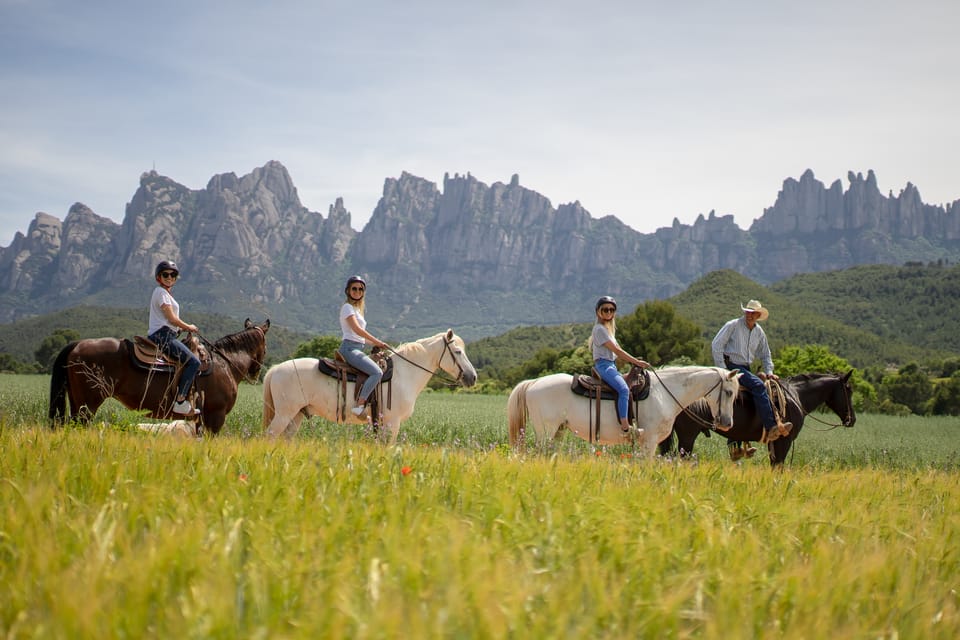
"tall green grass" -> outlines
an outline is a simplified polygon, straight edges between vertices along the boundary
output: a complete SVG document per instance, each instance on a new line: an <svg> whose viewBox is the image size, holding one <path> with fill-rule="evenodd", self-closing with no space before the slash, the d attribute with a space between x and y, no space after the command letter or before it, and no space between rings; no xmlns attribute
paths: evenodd
<svg viewBox="0 0 960 640"><path fill-rule="evenodd" d="M171 638L459 637L954 638L960 634L960 492L956 464L957 421L903 421L863 415L854 429L802 432L795 457L782 472L772 472L762 459L732 465L718 437L698 441L697 461L636 460L628 448L595 448L574 438L520 455L505 445L505 398L425 393L399 447L382 447L363 431L313 420L292 442L271 442L259 437L258 387L246 387L220 438L200 440L151 435L135 429L136 414L104 412L117 421L51 432L42 423L46 403L2 384L0 425L0 636L14 638Z"/></svg>

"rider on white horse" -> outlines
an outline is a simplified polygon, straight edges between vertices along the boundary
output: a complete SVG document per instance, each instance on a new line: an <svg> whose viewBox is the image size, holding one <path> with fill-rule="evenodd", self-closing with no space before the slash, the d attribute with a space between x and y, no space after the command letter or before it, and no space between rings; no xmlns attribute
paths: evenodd
<svg viewBox="0 0 960 640"><path fill-rule="evenodd" d="M616 405L617 415L622 432L629 432L628 411L630 389L616 365L616 359L619 358L642 368L649 368L650 364L631 355L621 348L616 340L616 326L615 317L617 306L615 299L609 296L602 296L595 305L596 320L590 340L594 366L601 379L617 392L618 397Z"/></svg>
<svg viewBox="0 0 960 640"><path fill-rule="evenodd" d="M338 351L349 364L369 375L361 388L357 405L350 410L354 415L359 416L366 410L367 400L381 380L383 373L379 366L368 356L364 353L364 347L367 342L384 349L389 345L375 337L366 330L365 309L365 296L366 282L358 274L348 278L345 288L346 300L341 308L339 317L342 334L342 341Z"/></svg>

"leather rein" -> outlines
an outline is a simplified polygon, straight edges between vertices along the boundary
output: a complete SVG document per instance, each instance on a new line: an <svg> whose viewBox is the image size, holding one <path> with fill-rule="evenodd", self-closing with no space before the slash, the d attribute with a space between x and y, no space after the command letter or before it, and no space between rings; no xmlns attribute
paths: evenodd
<svg viewBox="0 0 960 640"><path fill-rule="evenodd" d="M655 369L651 369L663 388L667 393L681 409L681 411L696 423L707 429L716 430L719 423L716 418L713 423L704 420L688 409L688 407L682 405L659 376ZM723 375L718 372L718 381L701 397L705 398L711 394L715 388L717 390L718 397L717 404L717 412L719 415L722 390Z"/></svg>

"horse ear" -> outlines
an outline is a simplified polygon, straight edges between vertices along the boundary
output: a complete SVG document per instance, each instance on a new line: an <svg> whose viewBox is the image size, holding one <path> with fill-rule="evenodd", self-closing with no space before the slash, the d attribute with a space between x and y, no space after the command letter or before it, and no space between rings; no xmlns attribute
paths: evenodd
<svg viewBox="0 0 960 640"><path fill-rule="evenodd" d="M852 374L853 370L850 370L848 373L843 376L843 382L848 382Z"/></svg>
<svg viewBox="0 0 960 640"><path fill-rule="evenodd" d="M449 341L453 339L454 335L452 328L448 328L448 330L446 334L446 339Z"/></svg>
<svg viewBox="0 0 960 640"><path fill-rule="evenodd" d="M264 326L263 324L262 328L265 333L269 328L271 325L270 319L268 317L265 321Z"/></svg>
<svg viewBox="0 0 960 640"><path fill-rule="evenodd" d="M248 317L244 322L244 329L248 329L252 327L253 325L252 321Z"/></svg>

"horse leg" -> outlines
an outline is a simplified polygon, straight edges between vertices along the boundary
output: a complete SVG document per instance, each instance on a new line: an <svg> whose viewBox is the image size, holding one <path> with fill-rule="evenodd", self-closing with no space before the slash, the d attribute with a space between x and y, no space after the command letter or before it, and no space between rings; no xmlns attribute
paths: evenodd
<svg viewBox="0 0 960 640"><path fill-rule="evenodd" d="M302 414L299 413L292 417L287 417L284 412L277 411L274 415L267 428L265 434L269 438L274 439L283 436L291 439L299 429Z"/></svg>
<svg viewBox="0 0 960 640"><path fill-rule="evenodd" d="M302 411L299 412L291 419L286 423L286 427L280 432L287 440L294 438L299 431L302 421L306 414Z"/></svg>
<svg viewBox="0 0 960 640"><path fill-rule="evenodd" d="M390 436L389 441L389 446L395 446L397 441L400 428L400 423L399 419L396 423L392 422L387 422L384 426L386 431L389 431Z"/></svg>
<svg viewBox="0 0 960 640"><path fill-rule="evenodd" d="M216 410L218 411L204 412L202 415L202 425L205 431L207 431L212 435L218 435L222 428L225 422L226 412L222 410Z"/></svg>

